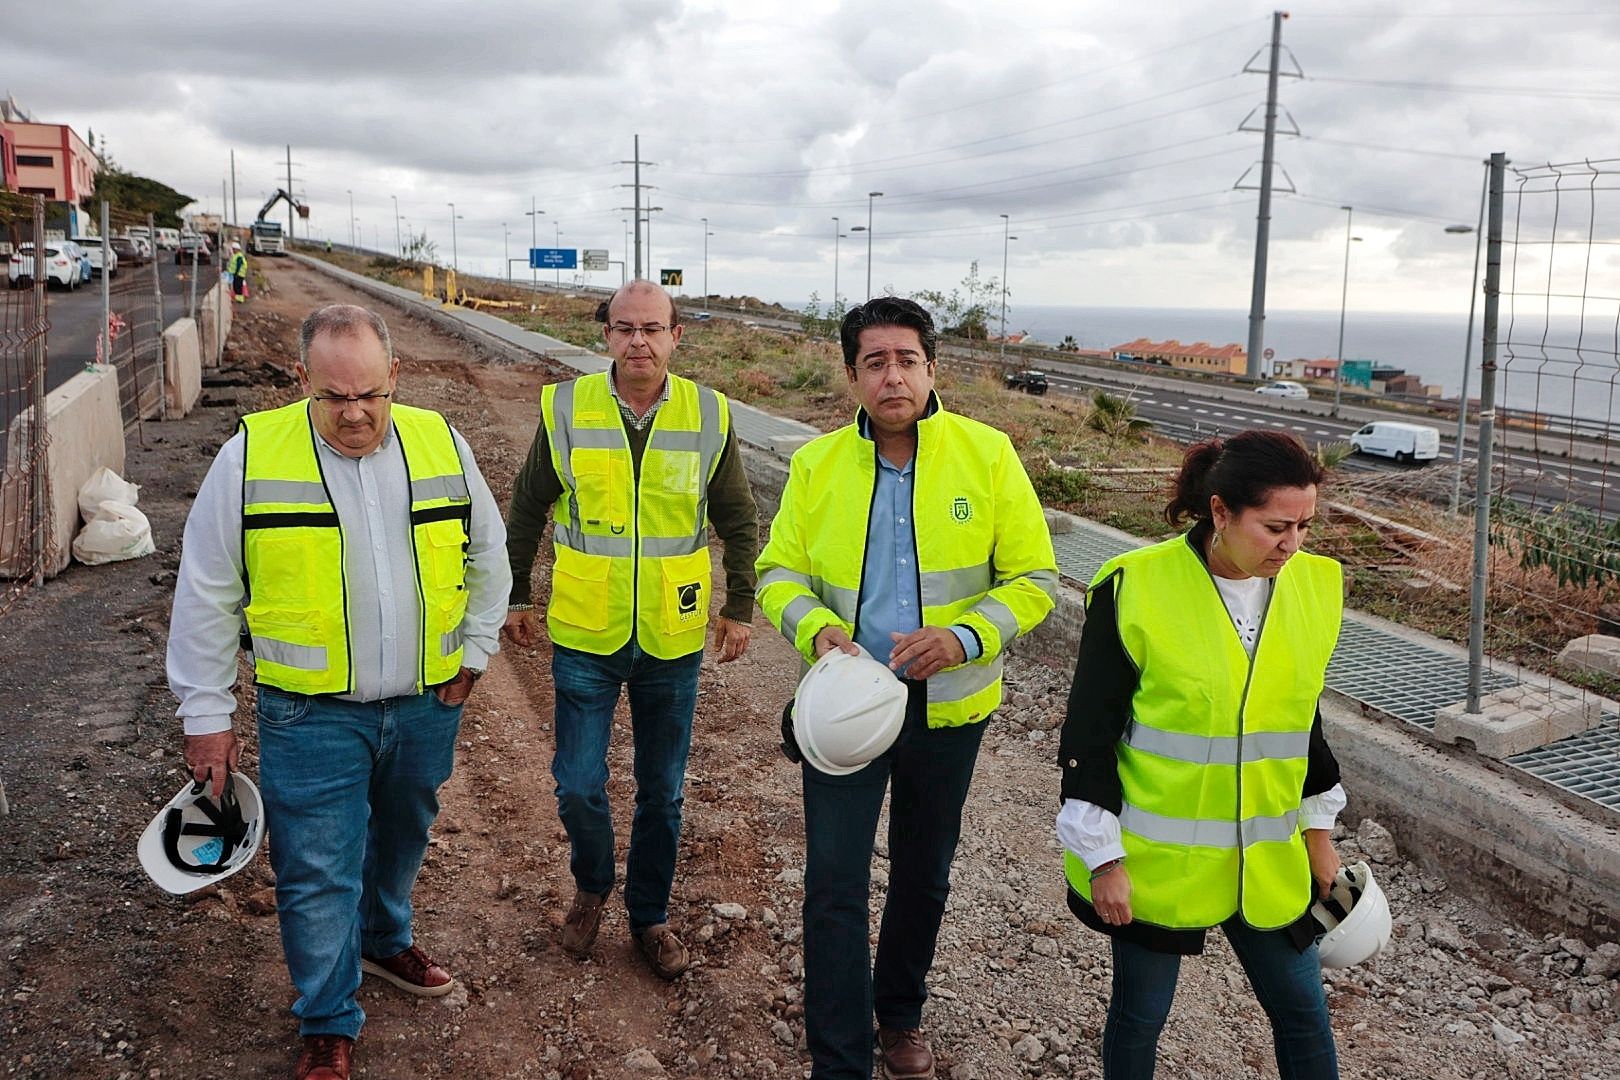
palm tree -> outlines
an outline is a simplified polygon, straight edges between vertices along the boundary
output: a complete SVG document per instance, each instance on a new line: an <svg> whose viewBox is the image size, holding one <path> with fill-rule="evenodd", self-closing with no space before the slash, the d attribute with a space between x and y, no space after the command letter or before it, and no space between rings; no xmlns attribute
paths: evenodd
<svg viewBox="0 0 1620 1080"><path fill-rule="evenodd" d="M1102 434L1112 441L1116 441L1128 438L1140 440L1152 426L1150 421L1137 417L1135 404L1130 399L1109 394L1098 389L1092 396L1092 408L1085 421L1086 427Z"/></svg>

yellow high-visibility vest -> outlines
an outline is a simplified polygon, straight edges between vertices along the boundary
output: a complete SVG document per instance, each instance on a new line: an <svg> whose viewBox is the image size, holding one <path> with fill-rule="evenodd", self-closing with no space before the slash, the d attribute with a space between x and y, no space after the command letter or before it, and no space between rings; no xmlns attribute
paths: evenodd
<svg viewBox="0 0 1620 1080"><path fill-rule="evenodd" d="M1058 577L1050 534L1037 496L1006 434L940 407L917 423L918 441L912 488L912 515L923 626L967 626L981 643L980 657L927 679L929 727L949 727L982 721L1001 703L1004 648L1038 625L1054 606ZM877 467L875 445L852 424L811 441L795 453L769 542L758 558L758 601L769 619L797 648L807 663L814 661L814 637L827 626L837 625L854 638Z"/></svg>
<svg viewBox="0 0 1620 1080"><path fill-rule="evenodd" d="M702 650L711 603L712 585L708 539L707 492L730 429L729 404L723 395L671 373L668 400L658 408L641 459L638 480L623 420L609 384L610 373L604 372L542 387L541 407L553 465L563 489L554 507L552 587L546 622L554 644L605 656L626 645L633 631L641 648L651 656L672 660Z"/></svg>
<svg viewBox="0 0 1620 1080"><path fill-rule="evenodd" d="M321 470L307 399L280 408L244 416L243 552L246 582L244 647L252 649L257 680L297 694L353 693L352 652L344 560L345 538ZM471 501L464 470L447 421L436 412L395 404L390 412L406 463L411 495L409 512L418 586L420 639L417 690L444 682L459 673L462 656L461 625L468 604L465 580Z"/></svg>
<svg viewBox="0 0 1620 1080"><path fill-rule="evenodd" d="M1124 803L1119 818L1132 890L1133 919L1172 929L1212 928L1239 911L1249 926L1278 929L1298 920L1312 900L1312 881L1299 818L1313 720L1342 619L1342 569L1333 559L1297 552L1274 579L1252 660L1245 650L1208 569L1184 536L1114 557L1099 570L1092 587L1113 576L1119 638L1139 673L1130 722L1116 750ZM1080 858L1065 852L1065 870L1070 886L1090 903L1090 874Z"/></svg>

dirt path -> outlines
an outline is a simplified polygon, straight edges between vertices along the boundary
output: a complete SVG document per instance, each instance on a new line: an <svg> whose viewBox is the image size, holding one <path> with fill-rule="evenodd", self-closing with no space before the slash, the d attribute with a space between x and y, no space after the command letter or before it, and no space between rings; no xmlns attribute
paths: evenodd
<svg viewBox="0 0 1620 1080"><path fill-rule="evenodd" d="M198 482L240 412L285 401L297 321L317 304L356 296L297 264L264 260L267 287L241 314L226 372L190 419L147 428L127 467L153 523L159 554L136 562L72 570L27 598L0 626L0 762L14 811L0 826L0 1076L191 1079L287 1075L297 1046L266 861L187 901L165 898L132 859L135 835L181 782L178 727L161 666L181 526ZM370 1016L356 1062L367 1077L786 1077L803 1075L798 909L803 851L798 776L777 754L776 719L797 659L761 617L748 656L726 667L704 664L672 918L694 950L694 969L674 985L655 979L633 953L616 893L593 959L579 964L561 953L558 928L572 890L549 774L551 708L546 650L502 652L466 710L454 776L416 894L418 939L461 977L465 990L439 1002L416 1002L367 980L360 997ZM1051 820L1058 785L1049 742L1067 689L1067 675L1013 660L1010 701L985 739L926 1017L952 1080L1100 1076L1095 1049L1106 1003L1108 968L1104 943L1079 929L1064 908ZM1396 953L1330 984L1345 1077L1612 1076L1620 1045L1612 971L1573 942L1538 938L1497 922L1390 852L1380 871L1401 912ZM497 497L503 500L532 435L545 366L501 364L391 311L404 401L441 409L470 440ZM1268 1031L1228 949L1216 941L1207 957L1187 964L1161 1059L1162 1076L1274 1077ZM621 708L612 757L611 793L622 846L631 806L627 716Z"/></svg>

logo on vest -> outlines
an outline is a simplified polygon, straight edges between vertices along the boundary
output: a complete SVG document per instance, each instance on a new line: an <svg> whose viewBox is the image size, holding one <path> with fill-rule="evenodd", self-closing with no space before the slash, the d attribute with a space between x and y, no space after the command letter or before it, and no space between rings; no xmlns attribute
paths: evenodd
<svg viewBox="0 0 1620 1080"><path fill-rule="evenodd" d="M675 586L677 605L677 616L683 620L688 620L697 616L699 612L702 587L702 582L692 582Z"/></svg>
<svg viewBox="0 0 1620 1080"><path fill-rule="evenodd" d="M952 517L958 522L964 523L972 519L972 506L967 497L958 496L953 500L951 508Z"/></svg>

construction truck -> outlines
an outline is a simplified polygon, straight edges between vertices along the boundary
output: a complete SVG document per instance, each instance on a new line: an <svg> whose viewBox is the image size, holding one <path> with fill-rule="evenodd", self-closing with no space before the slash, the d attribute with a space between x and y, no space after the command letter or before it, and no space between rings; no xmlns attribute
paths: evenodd
<svg viewBox="0 0 1620 1080"><path fill-rule="evenodd" d="M280 256L286 254L282 225L279 221L267 220L267 216L280 200L284 200L296 211L300 218L308 219L309 208L283 189L277 189L260 209L249 231L249 251L256 255L273 255Z"/></svg>

